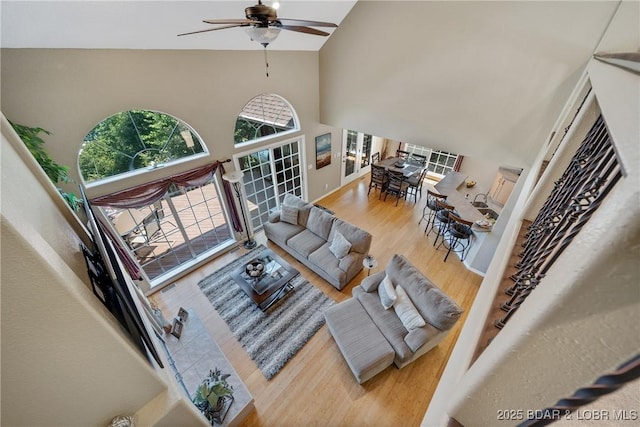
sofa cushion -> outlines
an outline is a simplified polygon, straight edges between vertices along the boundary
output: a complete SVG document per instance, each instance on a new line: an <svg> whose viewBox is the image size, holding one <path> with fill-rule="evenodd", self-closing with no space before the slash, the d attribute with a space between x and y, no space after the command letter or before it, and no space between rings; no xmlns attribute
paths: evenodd
<svg viewBox="0 0 640 427"><path fill-rule="evenodd" d="M370 233L347 222L337 217L333 222L328 240L332 241L334 237L333 236L336 232L340 232L351 244L351 251L352 251L367 255L371 244L372 237Z"/></svg>
<svg viewBox="0 0 640 427"><path fill-rule="evenodd" d="M297 225L298 223L298 208L294 206L283 204L281 207L280 221L286 222L290 224Z"/></svg>
<svg viewBox="0 0 640 427"><path fill-rule="evenodd" d="M306 258L320 247L326 243L326 241L312 232L307 229L304 229L299 233L292 237L287 241L287 245L300 254Z"/></svg>
<svg viewBox="0 0 640 427"><path fill-rule="evenodd" d="M334 277L339 280L343 280L345 276L345 272L340 267L340 260L333 255L329 248L330 244L327 242L321 246L315 251L308 256L309 260L315 265L322 268L329 276Z"/></svg>
<svg viewBox="0 0 640 427"><path fill-rule="evenodd" d="M395 352L377 328L361 305L356 299L352 298L332 306L325 310L324 314L327 326L337 345L358 382L361 384L379 373L390 365L394 361Z"/></svg>
<svg viewBox="0 0 640 427"><path fill-rule="evenodd" d="M282 203L291 206L298 208L298 224L304 227L308 226L307 225L308 219L310 211L313 205L304 201L300 198L290 193L286 193Z"/></svg>
<svg viewBox="0 0 640 427"><path fill-rule="evenodd" d="M427 342L428 338L427 331L423 328L415 328L410 331L405 337L404 339L407 344L411 350L415 353L423 344Z"/></svg>
<svg viewBox="0 0 640 427"><path fill-rule="evenodd" d="M372 320L393 348L396 353L396 360L405 361L412 357L413 353L403 338L409 333L393 310L384 310L381 304L377 292L366 293L359 285L352 290L354 298L357 298Z"/></svg>
<svg viewBox="0 0 640 427"><path fill-rule="evenodd" d="M318 236L325 240L325 241L329 240L329 235L334 217L328 213L312 205L307 223L307 228Z"/></svg>
<svg viewBox="0 0 640 427"><path fill-rule="evenodd" d="M425 308L425 319L431 324L442 331L450 329L454 325L461 315L463 311L459 306L441 291L434 287L419 295L418 300L421 306Z"/></svg>
<svg viewBox="0 0 640 427"><path fill-rule="evenodd" d="M340 232L336 232L333 237L334 237L329 247L330 251L339 259L344 258L349 252L351 248L351 243L347 240L345 238Z"/></svg>
<svg viewBox="0 0 640 427"><path fill-rule="evenodd" d="M439 329L444 331L451 328L462 314L462 309L452 300L440 290L405 258L401 255L395 254L384 269L390 277L394 284L401 284L403 288L424 320Z"/></svg>
<svg viewBox="0 0 640 427"><path fill-rule="evenodd" d="M425 321L417 310L404 290L399 284L396 288L397 299L393 307L405 328L409 331L413 329L425 326Z"/></svg>
<svg viewBox="0 0 640 427"><path fill-rule="evenodd" d="M296 235L305 230L304 226L291 224L284 222L280 221L274 223L268 222L264 224L265 232L268 233L269 239L270 239L280 244L286 245L287 241L292 237Z"/></svg>
<svg viewBox="0 0 640 427"><path fill-rule="evenodd" d="M359 286L366 292L373 292L377 290L382 281L386 276L385 270L373 274L364 278Z"/></svg>
<svg viewBox="0 0 640 427"><path fill-rule="evenodd" d="M426 343L434 337L439 333L443 333L434 327L428 324L424 325L426 326L420 328L416 328L410 331L404 338L405 342L414 353L422 347Z"/></svg>
<svg viewBox="0 0 640 427"><path fill-rule="evenodd" d="M382 306L386 309L389 309L393 306L397 299L397 294L389 277L385 275L385 277L378 288L378 292Z"/></svg>

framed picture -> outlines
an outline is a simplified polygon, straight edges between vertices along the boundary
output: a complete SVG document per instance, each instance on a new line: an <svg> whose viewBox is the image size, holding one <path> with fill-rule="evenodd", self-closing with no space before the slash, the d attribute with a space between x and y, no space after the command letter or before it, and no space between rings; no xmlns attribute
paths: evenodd
<svg viewBox="0 0 640 427"><path fill-rule="evenodd" d="M180 307L177 318L183 322L185 322L188 318L188 312L184 308Z"/></svg>
<svg viewBox="0 0 640 427"><path fill-rule="evenodd" d="M316 170L331 164L331 133L327 133L316 137L315 139L316 153Z"/></svg>
<svg viewBox="0 0 640 427"><path fill-rule="evenodd" d="M171 333L174 336L179 339L181 335L183 328L183 324L178 318L174 318Z"/></svg>

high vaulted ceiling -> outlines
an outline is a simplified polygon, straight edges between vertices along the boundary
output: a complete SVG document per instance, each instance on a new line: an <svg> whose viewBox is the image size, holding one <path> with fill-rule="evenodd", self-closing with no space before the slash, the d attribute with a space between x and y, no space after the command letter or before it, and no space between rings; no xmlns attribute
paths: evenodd
<svg viewBox="0 0 640 427"><path fill-rule="evenodd" d="M252 41L242 28L234 28L180 37L176 34L215 27L201 21L205 19L245 19L244 8L257 4L257 0L211 1L190 1L184 0L162 1L7 1L3 0L0 5L2 28L1 47L6 48L69 48L92 49L197 49L220 50L249 50L262 49L261 45ZM300 19L330 22L340 24L356 2L355 0L321 1L280 0L278 18ZM268 47L272 50L318 51L328 38L289 31L282 31L277 39ZM330 28L320 28L330 33L336 30ZM265 4L272 5L272 1L265 0Z"/></svg>

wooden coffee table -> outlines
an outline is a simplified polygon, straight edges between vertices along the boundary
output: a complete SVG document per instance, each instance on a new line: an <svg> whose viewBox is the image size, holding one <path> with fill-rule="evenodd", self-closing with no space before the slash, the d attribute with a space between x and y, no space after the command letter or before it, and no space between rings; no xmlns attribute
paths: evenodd
<svg viewBox="0 0 640 427"><path fill-rule="evenodd" d="M230 276L259 308L264 311L293 289L289 282L300 273L299 272L268 248L259 253L256 257L232 272ZM246 265L254 261L261 262L264 266L264 274L258 278L253 278L248 275L246 269Z"/></svg>

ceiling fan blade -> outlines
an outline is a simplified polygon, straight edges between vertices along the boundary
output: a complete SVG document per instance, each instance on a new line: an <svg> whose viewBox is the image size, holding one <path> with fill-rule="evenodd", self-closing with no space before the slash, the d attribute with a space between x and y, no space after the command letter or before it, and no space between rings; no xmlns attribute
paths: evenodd
<svg viewBox="0 0 640 427"><path fill-rule="evenodd" d="M283 26L278 26L278 28L298 32L322 36L329 36L329 33L312 28L301 26L281 25Z"/></svg>
<svg viewBox="0 0 640 427"><path fill-rule="evenodd" d="M213 24L249 24L257 22L247 19L209 19L207 20L203 20L204 23Z"/></svg>
<svg viewBox="0 0 640 427"><path fill-rule="evenodd" d="M277 18L283 25L300 26L328 27L338 28L337 24L326 22L319 21L301 20L297 19Z"/></svg>
<svg viewBox="0 0 640 427"><path fill-rule="evenodd" d="M178 35L178 36L182 36L195 34L213 31L237 27L244 27L249 25L247 24L242 24L238 25L230 25L207 29L190 32L179 34Z"/></svg>

